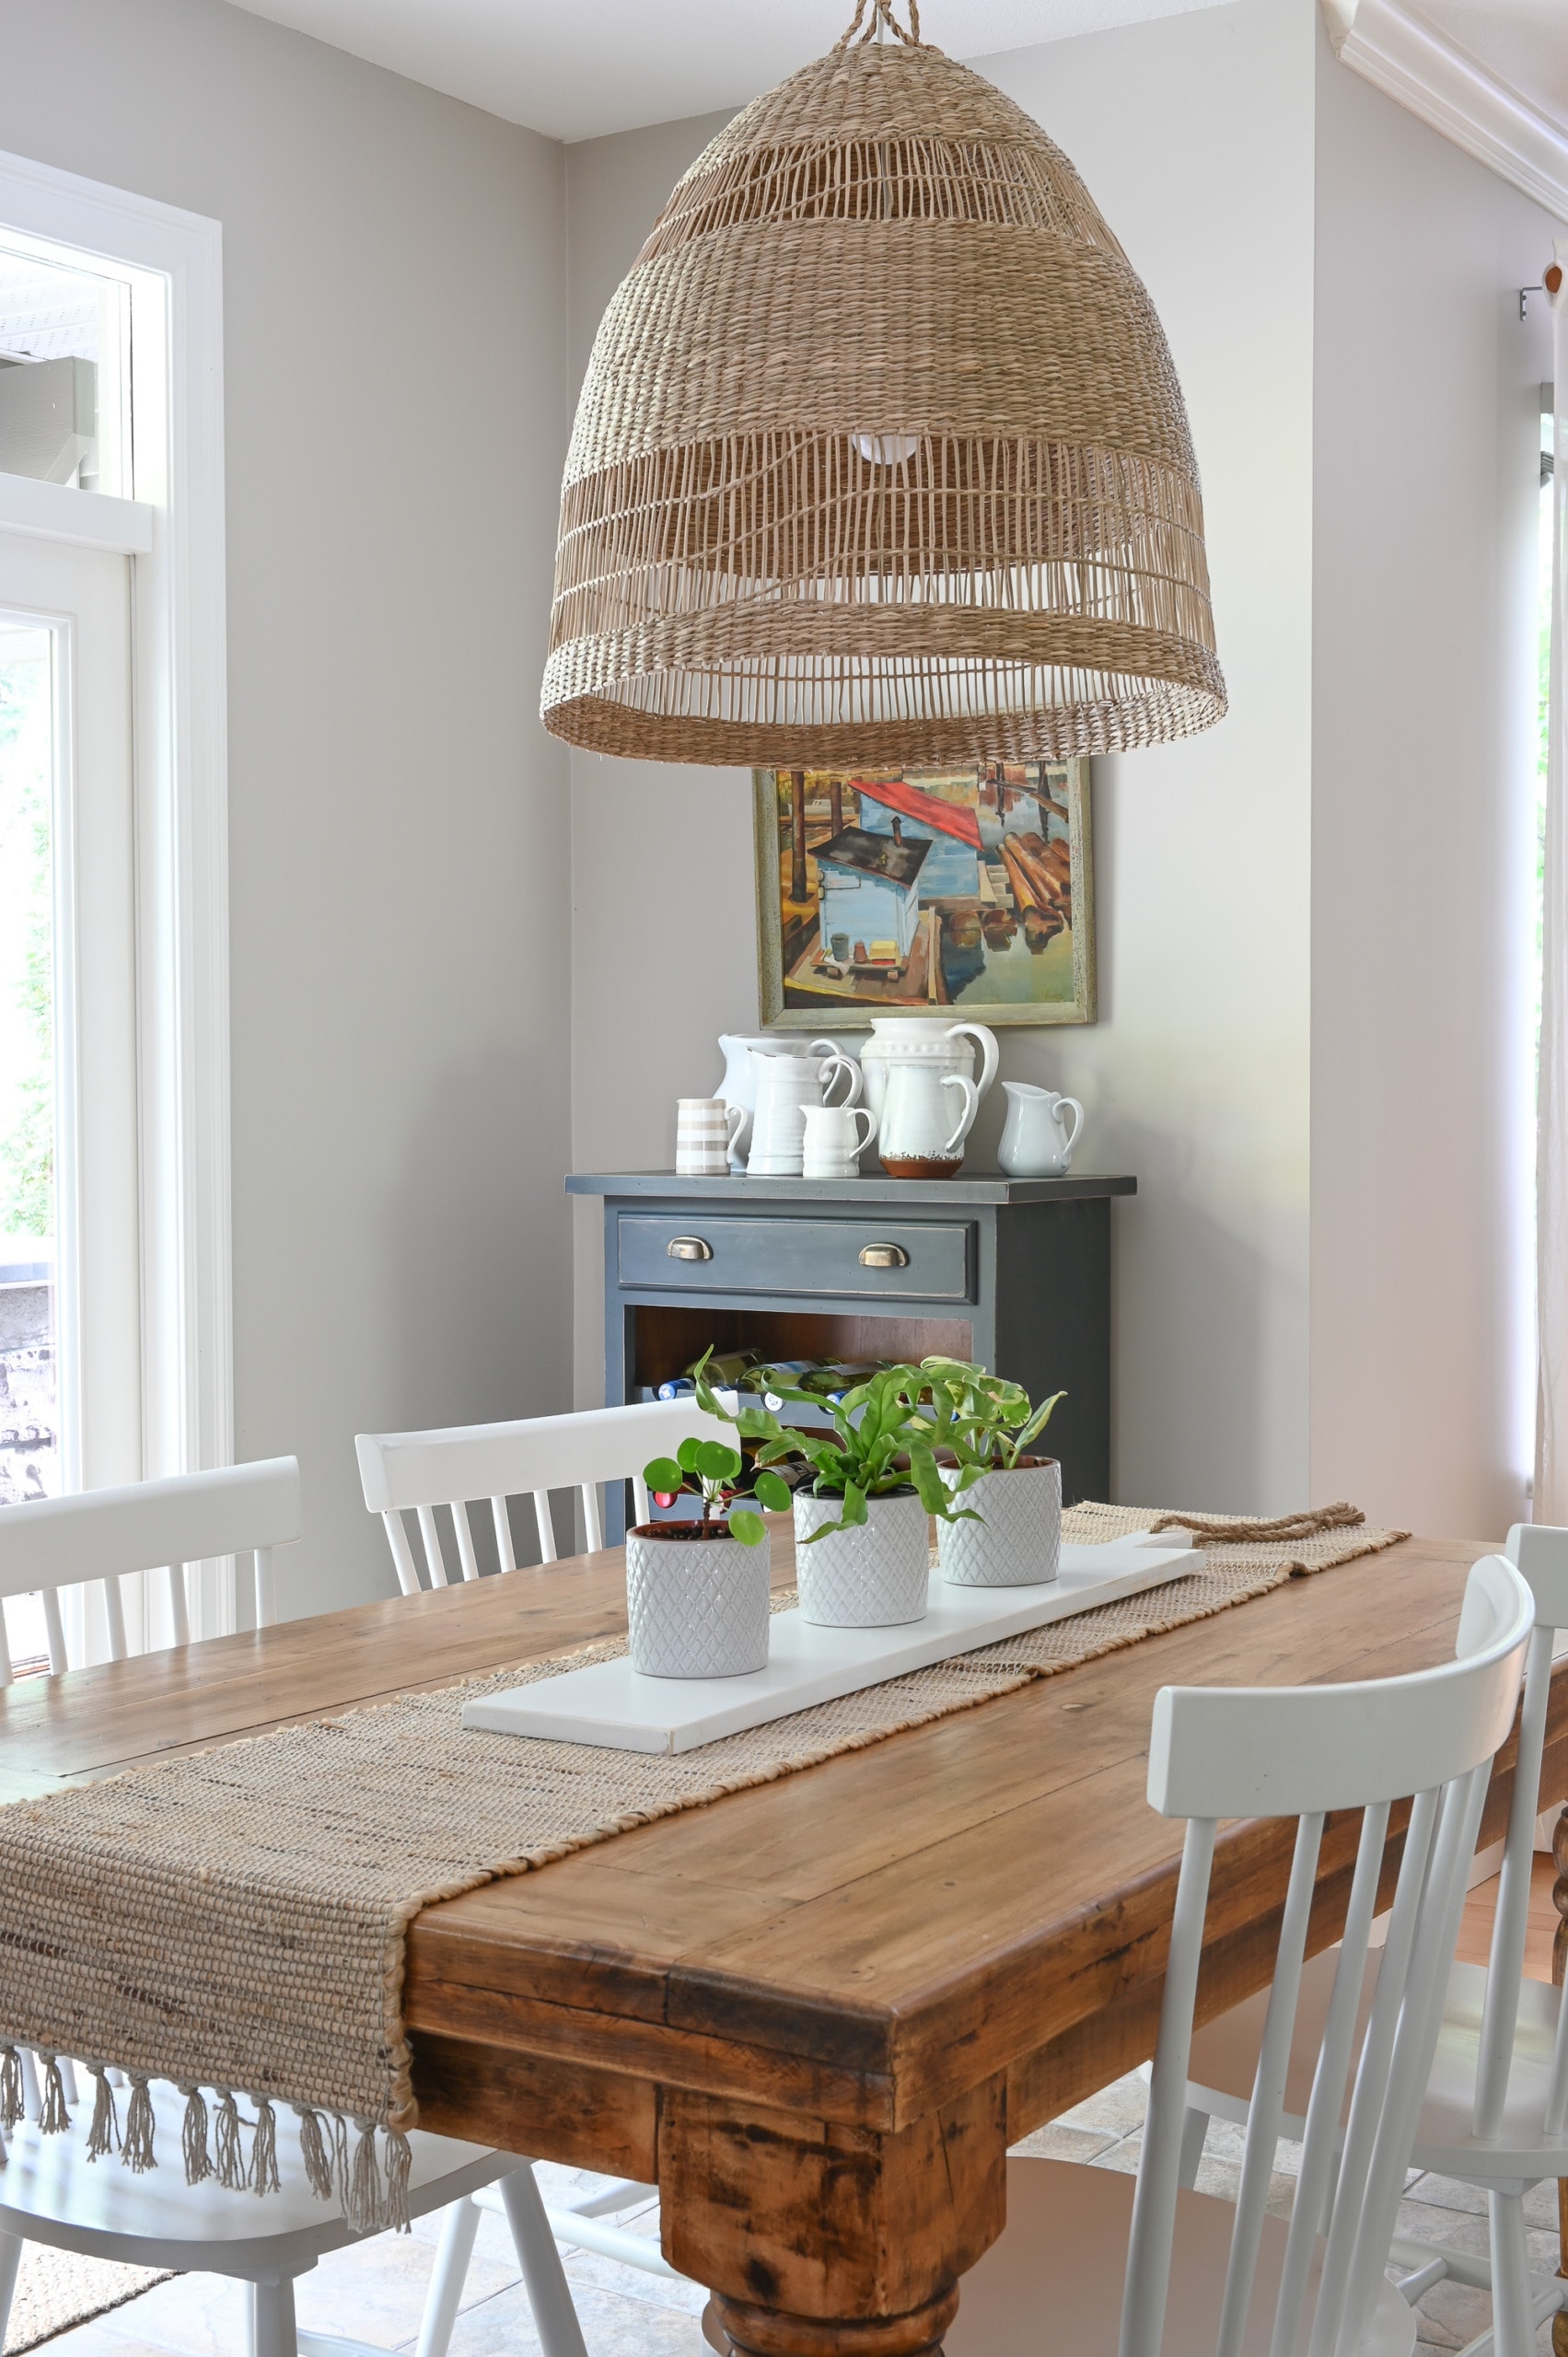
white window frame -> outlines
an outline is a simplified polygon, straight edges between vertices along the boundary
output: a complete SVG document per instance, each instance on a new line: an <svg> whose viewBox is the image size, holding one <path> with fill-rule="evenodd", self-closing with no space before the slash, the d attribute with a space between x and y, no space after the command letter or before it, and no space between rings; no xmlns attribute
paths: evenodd
<svg viewBox="0 0 1568 2357"><path fill-rule="evenodd" d="M0 474L0 528L119 551L132 559L144 1473L147 1478L232 1463L233 1411L221 224L204 217L0 151L0 236L6 231L104 262L133 282L134 361L132 500ZM225 1634L237 1625L232 1563L204 1564L190 1582L192 1635Z"/></svg>

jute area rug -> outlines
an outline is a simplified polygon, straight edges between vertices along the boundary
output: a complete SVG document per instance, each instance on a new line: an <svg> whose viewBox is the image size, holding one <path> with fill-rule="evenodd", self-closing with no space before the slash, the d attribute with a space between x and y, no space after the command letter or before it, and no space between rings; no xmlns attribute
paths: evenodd
<svg viewBox="0 0 1568 2357"><path fill-rule="evenodd" d="M5 2357L15 2357L137 2297L158 2282L169 2280L171 2270L131 2267L29 2244L24 2249L4 2344Z"/></svg>
<svg viewBox="0 0 1568 2357"><path fill-rule="evenodd" d="M82 2058L96 2083L88 2152L119 2148L133 2170L155 2165L148 2079L170 2081L187 2096L182 2150L188 2177L265 2189L275 2180L276 2103L295 2107L309 2179L363 2231L406 2223L407 2132L417 2121L401 2003L407 1925L428 1904L942 1717L1393 1543L1406 1534L1371 1528L1345 1504L1272 1524L1084 1504L1064 1516L1064 1537L1082 1542L1178 1524L1194 1533L1206 1562L1188 1578L672 1758L464 1730L465 1700L550 1676L563 1658L509 1666L444 1689L291 1728L0 1810L0 2119L21 2109L20 2046L44 2059L45 2129L70 2127L53 2055ZM122 2130L108 2066L125 2071L132 2085ZM257 2107L247 2154L235 2098L242 2090ZM622 1654L621 1640L573 1653L574 1663Z"/></svg>

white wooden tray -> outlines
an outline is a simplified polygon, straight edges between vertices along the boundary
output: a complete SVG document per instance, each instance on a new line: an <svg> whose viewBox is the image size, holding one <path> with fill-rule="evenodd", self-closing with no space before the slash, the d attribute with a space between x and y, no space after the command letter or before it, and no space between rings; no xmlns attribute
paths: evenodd
<svg viewBox="0 0 1568 2357"><path fill-rule="evenodd" d="M1058 1581L1031 1587L971 1588L948 1585L933 1568L927 1618L908 1626L858 1630L819 1628L791 1610L772 1618L769 1665L761 1672L724 1678L670 1679L638 1674L626 1657L575 1669L464 1705L461 1721L466 1727L651 1753L681 1752L1183 1576L1201 1566L1202 1554L1180 1542L1188 1534L1167 1532L1155 1541L1145 1535L1093 1546L1063 1545Z"/></svg>

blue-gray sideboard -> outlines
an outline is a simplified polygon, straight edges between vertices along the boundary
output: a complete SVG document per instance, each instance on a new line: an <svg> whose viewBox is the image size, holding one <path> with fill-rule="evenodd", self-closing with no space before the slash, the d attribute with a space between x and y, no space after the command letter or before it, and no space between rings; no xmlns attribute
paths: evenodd
<svg viewBox="0 0 1568 2357"><path fill-rule="evenodd" d="M1036 1399L1065 1389L1045 1439L1063 1465L1064 1500L1109 1495L1111 1198L1136 1193L1132 1177L1088 1175L1022 1181L980 1172L944 1181L676 1177L643 1172L571 1174L567 1191L604 1198L605 1401L632 1402L681 1372L711 1344L722 1352L752 1346L772 1359L917 1359L937 1352L972 1359L1024 1385ZM625 1527L622 1498L613 1491L608 1499L607 1539L618 1542Z"/></svg>

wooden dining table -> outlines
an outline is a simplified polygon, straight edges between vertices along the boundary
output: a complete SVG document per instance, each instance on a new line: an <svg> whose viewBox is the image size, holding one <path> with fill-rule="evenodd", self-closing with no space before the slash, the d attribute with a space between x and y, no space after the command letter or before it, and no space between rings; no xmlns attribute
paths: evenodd
<svg viewBox="0 0 1568 2357"><path fill-rule="evenodd" d="M712 2314L748 2357L912 2357L939 2349L965 2274L1003 2229L1007 2146L1153 2052L1182 1829L1150 1810L1144 1794L1150 1708L1161 1685L1345 1681L1411 1671L1451 1655L1466 1569L1486 1544L1412 1539L920 1727L427 1908L411 1928L405 1996L424 2127L659 2186L666 2257L713 2293ZM625 1627L623 1561L613 1550L17 1685L0 1694L0 1801L602 1638ZM1267 1980L1285 1885L1291 1827L1259 1821L1225 1826L1217 1845L1198 2010L1208 2019ZM1359 1818L1330 1818L1322 1848L1310 1945L1328 1945L1342 1922ZM1568 1660L1553 1676L1542 1805L1568 1795ZM1512 1783L1512 1737L1493 1777L1481 1842L1501 1838ZM787 1528L774 1534L774 1578L793 1576Z"/></svg>

